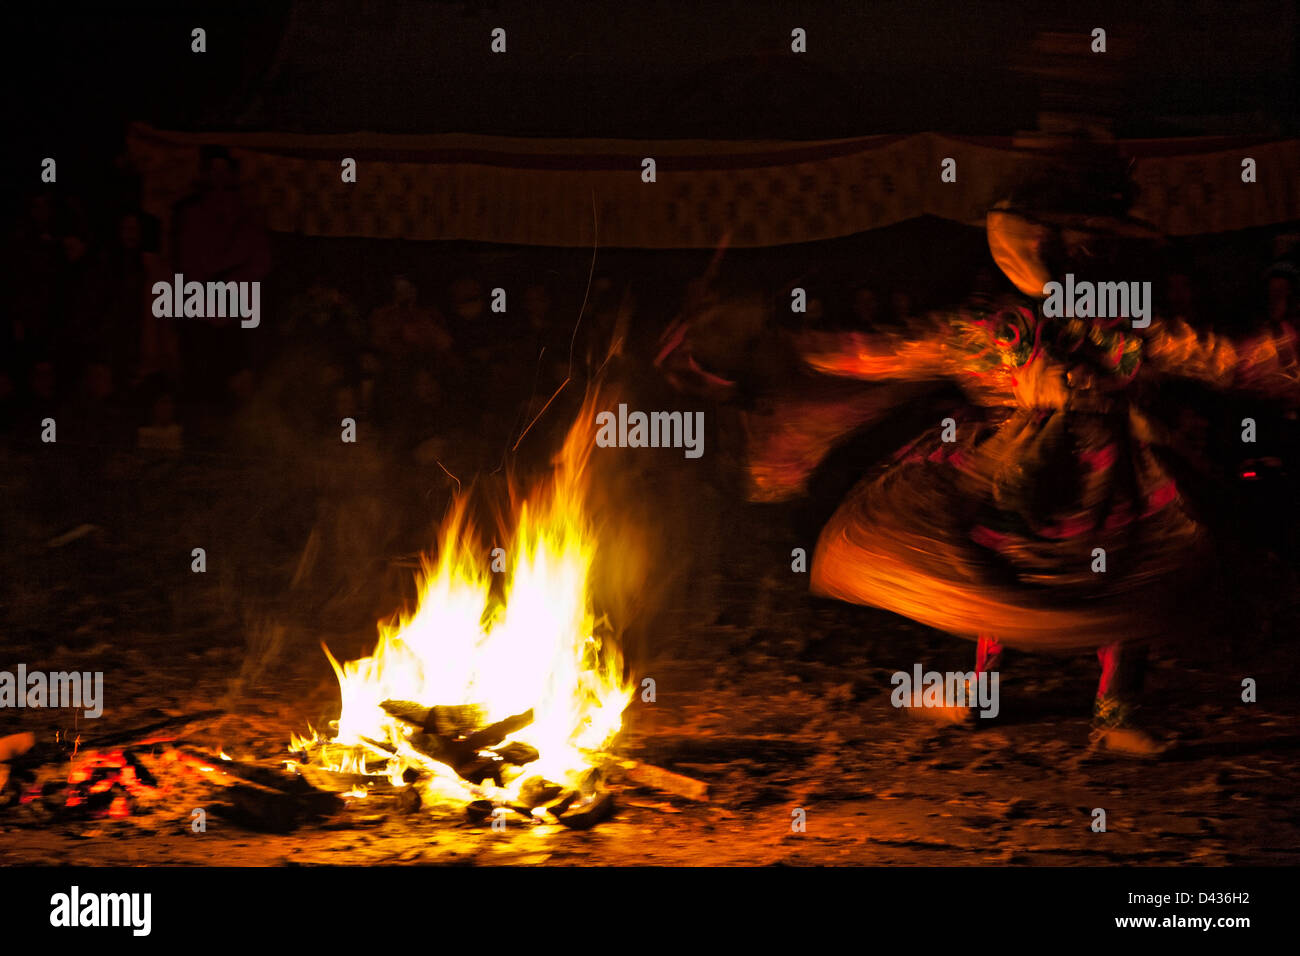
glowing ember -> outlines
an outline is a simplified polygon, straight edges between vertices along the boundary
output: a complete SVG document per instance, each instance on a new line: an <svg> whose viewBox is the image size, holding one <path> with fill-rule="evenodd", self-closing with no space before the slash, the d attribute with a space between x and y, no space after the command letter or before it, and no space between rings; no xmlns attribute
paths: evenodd
<svg viewBox="0 0 1300 956"><path fill-rule="evenodd" d="M515 800L525 780L539 776L574 789L590 766L589 752L604 749L621 728L622 713L631 696L618 649L593 614L589 580L596 539L584 507L585 476L593 442L595 398L590 396L567 438L550 479L515 507L513 535L505 549L503 574L492 574L490 552L476 539L466 517L466 498L458 497L441 532L436 562L424 561L416 612L380 626L378 643L372 656L340 664L329 654L340 683L342 706L332 739L293 737L291 749L315 754L316 760L335 772L374 775L377 763L385 764L382 774L398 785L408 767L420 771L425 800ZM532 722L490 745L496 750L513 743L521 753L533 747L538 756L521 767L508 762L500 766L501 786L491 779L472 785L448 765L411 746L414 727L394 718L380 706L384 701L403 701L478 716L480 726L532 711Z"/></svg>
<svg viewBox="0 0 1300 956"><path fill-rule="evenodd" d="M156 782L135 756L124 750L92 750L78 753L72 761L66 781L62 784L52 781L44 785L37 784L29 787L20 799L20 803L29 804L40 801L52 808L61 801L64 808L83 811L92 816L124 819L130 816L135 801L148 801L160 794Z"/></svg>

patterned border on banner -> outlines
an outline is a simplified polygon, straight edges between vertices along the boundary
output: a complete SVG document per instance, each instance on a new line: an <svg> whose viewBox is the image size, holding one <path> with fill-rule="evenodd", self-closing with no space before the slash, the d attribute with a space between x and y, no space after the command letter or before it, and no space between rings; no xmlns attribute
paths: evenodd
<svg viewBox="0 0 1300 956"><path fill-rule="evenodd" d="M244 188L274 231L315 236L463 240L545 246L591 246L598 228L600 246L637 248L714 248L725 238L734 247L760 247L844 237L927 214L978 225L1031 151L1003 139L918 134L817 142L546 140L457 135L426 137L358 135L194 134L159 131L137 124L129 133L129 150L143 176L145 209L167 224L174 204L190 190L197 173L200 146L221 144L238 160ZM1133 158L1141 196L1136 213L1173 236L1217 232L1300 220L1300 142L1214 139L1120 142L1118 148ZM1257 183L1241 182L1241 162L1246 155L1257 161ZM957 162L957 181L940 182L940 162L949 156ZM357 182L341 182L341 159L357 160ZM656 159L656 183L642 182L643 158Z"/></svg>

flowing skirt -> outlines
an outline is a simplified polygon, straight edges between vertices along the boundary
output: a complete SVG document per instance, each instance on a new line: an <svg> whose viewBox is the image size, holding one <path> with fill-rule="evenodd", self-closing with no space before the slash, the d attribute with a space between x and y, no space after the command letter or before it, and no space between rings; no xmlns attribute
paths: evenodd
<svg viewBox="0 0 1300 956"><path fill-rule="evenodd" d="M1116 410L1095 413L1034 409L998 410L991 419L958 423L956 441L944 442L938 430L912 443L856 487L821 533L811 570L813 593L886 609L933 627L972 639L985 632L1012 648L1068 653L1119 642L1176 639L1200 618L1212 563L1206 532L1189 513L1173 479L1141 436L1148 430L1141 416L1122 403Z"/></svg>

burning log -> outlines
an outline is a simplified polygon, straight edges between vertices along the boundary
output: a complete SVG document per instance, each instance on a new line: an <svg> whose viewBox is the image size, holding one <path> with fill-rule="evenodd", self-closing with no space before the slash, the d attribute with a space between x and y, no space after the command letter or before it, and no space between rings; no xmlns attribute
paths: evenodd
<svg viewBox="0 0 1300 956"><path fill-rule="evenodd" d="M463 742L450 739L439 735L423 732L418 732L408 737L407 742L413 749L435 761L443 763L455 769L460 766L469 763L477 754L468 749Z"/></svg>
<svg viewBox="0 0 1300 956"><path fill-rule="evenodd" d="M551 810L561 824L571 829L583 830L588 829L611 816L616 806L613 795L610 791L600 791L578 806L565 809L561 814Z"/></svg>
<svg viewBox="0 0 1300 956"><path fill-rule="evenodd" d="M297 766L296 771L312 789L333 794L341 794L360 789L373 794L384 794L396 792L404 788L393 785L386 779L378 776L334 770L307 764Z"/></svg>
<svg viewBox="0 0 1300 956"><path fill-rule="evenodd" d="M277 833L291 832L305 819L318 817L337 808L339 801L335 795L313 790L314 798L307 798L303 793L293 793L271 787L241 781L224 787L223 794L230 802L226 805L217 804L213 811L242 826L259 831Z"/></svg>
<svg viewBox="0 0 1300 956"><path fill-rule="evenodd" d="M221 796L227 803L214 806L214 811L239 825L263 832L285 833L296 829L300 822L319 818L337 810L343 804L329 781L321 780L326 786L318 787L304 775L290 775L280 770L228 759L188 747L179 747L174 752L181 763L200 772L206 782L220 789Z"/></svg>
<svg viewBox="0 0 1300 956"><path fill-rule="evenodd" d="M495 753L481 754L481 750L501 743L506 737L529 725L533 719L533 710L509 717L474 732L462 739L453 739L441 734L426 732L416 732L407 739L411 747L431 759L447 765L468 782L478 784L491 777L498 786L503 785L502 774L506 762L521 765L539 758L538 750L526 744L513 742L500 748ZM417 716L413 711L405 711L412 716Z"/></svg>
<svg viewBox="0 0 1300 956"><path fill-rule="evenodd" d="M453 738L465 736L483 727L486 721L486 715L483 709L475 705L439 705L428 707L409 701L386 700L379 706L391 716L414 726L427 733Z"/></svg>
<svg viewBox="0 0 1300 956"><path fill-rule="evenodd" d="M163 719L143 726L84 738L75 735L61 735L54 744L35 740L34 735L27 733L12 735L0 741L0 764L8 763L12 769L28 769L69 759L78 752L115 750L124 747L140 747L158 743L168 743L177 740L182 732L222 716L224 712L219 710L207 710Z"/></svg>
<svg viewBox="0 0 1300 956"><path fill-rule="evenodd" d="M531 724L534 718L534 711L530 709L522 713L506 718L471 734L465 738L465 745L472 750L476 751L500 744L506 737L521 730Z"/></svg>
<svg viewBox="0 0 1300 956"><path fill-rule="evenodd" d="M422 560L417 613L382 626L373 653L359 660L340 663L326 650L340 684L342 708L333 726L344 745L334 739L322 750L316 732L309 743L294 735L292 746L325 757L318 762L339 770L359 769L362 755L376 747L357 738L358 731L382 738L382 754L395 758L391 770L414 770L427 800L491 796L487 806L470 806L471 818L486 819L493 806L508 806L534 819L532 800L547 800L548 810L572 816L577 828L608 814L613 804L596 779L570 793L542 785L522 804L517 797L518 768L545 762L550 773L568 783L591 765L582 751L608 746L617 734L633 689L626 679L616 633L595 616L591 570L599 542L585 507L591 429L601 400L593 386L555 464L555 474L517 502L513 521L503 522L508 580L500 588L482 565L482 543L471 527L469 498L458 495L440 534L436 563ZM540 659L533 652L550 648L557 652ZM462 778L458 782L436 765L444 765ZM519 670L506 676L495 672L503 668Z"/></svg>
<svg viewBox="0 0 1300 956"><path fill-rule="evenodd" d="M332 742L318 741L314 742L304 749L293 751L300 757L303 764L321 767L331 767L348 765L362 766L366 774L377 774L382 773L388 762L394 755L393 751L368 739L364 741L374 752L365 756L364 760L358 760L357 748Z"/></svg>
<svg viewBox="0 0 1300 956"><path fill-rule="evenodd" d="M512 741L491 751L507 763L522 766L540 759L540 754L538 750L530 745L522 742Z"/></svg>
<svg viewBox="0 0 1300 956"><path fill-rule="evenodd" d="M421 754L448 766L469 783L479 784L490 777L499 787L502 782L501 773L504 762L494 755L481 755L467 745L466 741L450 740L442 736L425 733L417 733L408 738L408 743Z"/></svg>
<svg viewBox="0 0 1300 956"><path fill-rule="evenodd" d="M137 801L151 801L158 796L158 782L137 755L139 748L120 750L89 750L80 752L64 766L61 761L48 761L34 773L23 773L27 783L18 798L20 804L38 812L64 819L77 820L92 816L122 818L129 816Z"/></svg>
<svg viewBox="0 0 1300 956"><path fill-rule="evenodd" d="M484 726L488 716L482 708L475 705L460 705L452 706L438 705L431 708L425 727L431 732L454 737L467 735Z"/></svg>
<svg viewBox="0 0 1300 956"><path fill-rule="evenodd" d="M499 787L503 785L502 773L504 766L504 762L493 756L477 756L472 760L454 768L461 777L470 783L479 784L488 779L492 779L495 784Z"/></svg>
<svg viewBox="0 0 1300 956"><path fill-rule="evenodd" d="M82 740L79 746L81 750L94 749L103 750L125 745L142 745L154 742L167 742L177 739L181 732L195 726L224 716L224 711L214 709L168 718L141 727L106 734Z"/></svg>
<svg viewBox="0 0 1300 956"><path fill-rule="evenodd" d="M535 775L525 780L520 789L519 794L520 803L530 809L548 804L560 797L566 791L563 786Z"/></svg>
<svg viewBox="0 0 1300 956"><path fill-rule="evenodd" d="M661 767L639 761L622 759L610 754L601 754L600 765L608 771L619 774L625 779L637 785L668 793L698 802L709 802L707 783Z"/></svg>
<svg viewBox="0 0 1300 956"><path fill-rule="evenodd" d="M176 753L181 762L201 772L205 781L219 788L222 796L228 803L215 806L214 811L239 825L263 832L285 833L294 830L303 820L316 819L338 809L342 804L337 794L326 788L318 788L302 776L286 774L280 771L232 760L228 760L190 748L177 748Z"/></svg>
<svg viewBox="0 0 1300 956"><path fill-rule="evenodd" d="M138 755L135 749L126 749L123 755L126 762L132 769L136 778L143 786L157 789L158 783L154 775L144 764Z"/></svg>
<svg viewBox="0 0 1300 956"><path fill-rule="evenodd" d="M399 813L408 814L418 812L422 804L422 799L418 791L412 786L408 786L399 792L396 801L396 806Z"/></svg>
<svg viewBox="0 0 1300 956"><path fill-rule="evenodd" d="M543 809L558 820L567 811L570 806L581 798L581 793L539 776L534 776L526 779L521 785L517 803L511 807L529 818L534 818L533 811L539 808Z"/></svg>
<svg viewBox="0 0 1300 956"><path fill-rule="evenodd" d="M497 810L509 810L519 814L529 820L533 820L531 809L513 804L507 804L498 806L491 801L483 799L470 802L466 807L467 818L474 823L481 823L497 815Z"/></svg>
<svg viewBox="0 0 1300 956"><path fill-rule="evenodd" d="M138 755L154 745L173 742L181 731L221 716L223 711L210 710L162 719L143 726L85 738L61 735L52 743L37 741L30 732L0 739L0 804L5 804L15 795L7 785L13 770L15 780L31 781L42 768L53 768L68 761L67 780L60 784L52 782L18 797L20 803L31 805L39 799L40 805L48 808L57 804L60 813L107 812L109 816L122 817L129 815L133 801L159 785L153 774Z"/></svg>
<svg viewBox="0 0 1300 956"><path fill-rule="evenodd" d="M434 732L429 725L432 709L411 701L385 700L379 706L390 716L423 730Z"/></svg>
<svg viewBox="0 0 1300 956"><path fill-rule="evenodd" d="M386 759L390 759L397 754L387 743L370 737L362 736L361 739L364 744L374 749L376 752L384 755Z"/></svg>
<svg viewBox="0 0 1300 956"><path fill-rule="evenodd" d="M226 758L191 747L176 747L176 752L193 766L210 767L227 777L265 787L291 792L304 793L313 789L309 781L298 775L291 775L278 768L272 768Z"/></svg>
<svg viewBox="0 0 1300 956"><path fill-rule="evenodd" d="M545 805L544 809L554 817L559 820L572 804L578 800L580 795L576 791L570 790L565 790L559 798Z"/></svg>
<svg viewBox="0 0 1300 956"><path fill-rule="evenodd" d="M693 801L708 802L708 783L659 767L629 760L634 766L623 768L627 779L636 784L676 795Z"/></svg>
<svg viewBox="0 0 1300 956"><path fill-rule="evenodd" d="M590 796L601 790L605 779L605 774L600 767L592 767L585 771L579 779L579 790L583 796Z"/></svg>

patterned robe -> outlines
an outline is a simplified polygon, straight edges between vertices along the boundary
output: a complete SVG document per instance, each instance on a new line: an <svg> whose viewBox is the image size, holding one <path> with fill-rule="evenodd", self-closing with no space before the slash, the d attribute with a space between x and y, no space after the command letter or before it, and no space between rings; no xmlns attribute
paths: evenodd
<svg viewBox="0 0 1300 956"><path fill-rule="evenodd" d="M1071 653L1120 641L1149 641L1178 636L1199 617L1215 563L1208 532L1193 516L1166 463L1177 442L1144 408L1162 380L1179 377L1294 403L1300 396L1297 332L1289 327L1237 341L1157 317L1148 329L1135 330L1122 320L1045 319L1026 307L932 315L904 335L806 334L797 341L806 364L826 375L896 384L955 379L971 401L966 412L920 436L858 485L822 531L810 572L813 593L886 609L963 637L991 634L1006 646ZM880 392L827 392L787 404L774 415L748 416L750 496L756 500L779 500L797 492L832 447L854 429L881 417Z"/></svg>

